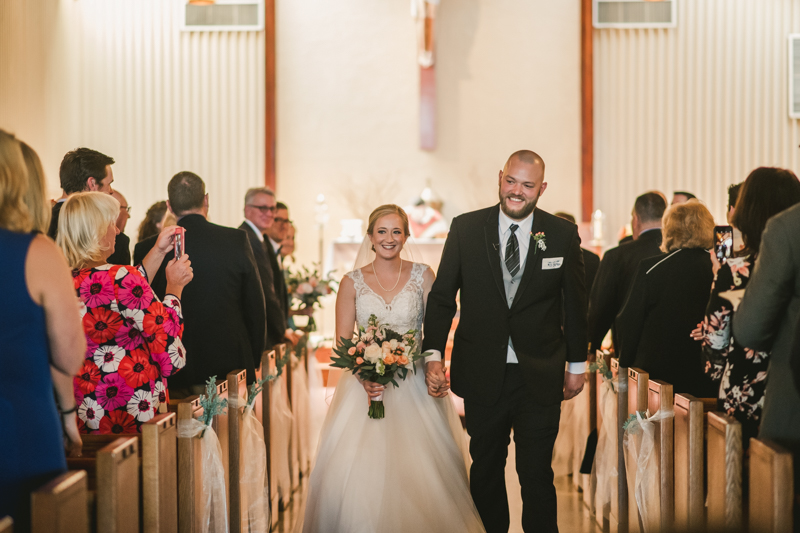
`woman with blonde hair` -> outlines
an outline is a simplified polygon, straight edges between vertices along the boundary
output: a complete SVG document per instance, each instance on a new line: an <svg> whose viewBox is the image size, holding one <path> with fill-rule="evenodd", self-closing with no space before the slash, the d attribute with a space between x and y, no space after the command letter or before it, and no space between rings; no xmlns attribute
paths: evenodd
<svg viewBox="0 0 800 533"><path fill-rule="evenodd" d="M716 395L716 386L705 374L700 344L692 340L691 333L704 316L713 278L712 265L707 250L713 246L714 220L707 208L697 200L671 205L663 215L663 254L641 261L625 305L617 318L620 366L634 366L649 372L651 379L659 379L672 384L676 393L688 393L698 397L712 397Z"/></svg>
<svg viewBox="0 0 800 533"><path fill-rule="evenodd" d="M0 364L4 370L0 375L0 423L5 435L0 441L0 516L11 515L20 530L26 530L30 521L29 494L33 489L66 470L64 444L72 451L80 449L81 441L76 422L71 377L80 368L86 344L79 323L79 311L70 282L69 269L62 254L48 237L30 232L41 228L25 202L30 185L21 143L7 132L0 130L0 295Z"/></svg>
<svg viewBox="0 0 800 533"><path fill-rule="evenodd" d="M51 210L46 199L46 184L44 171L40 159L37 154L30 146L23 142L20 142L22 152L27 170L28 178L28 189L25 197L25 201L31 218L32 230L36 232L46 234L49 227L51 215Z"/></svg>
<svg viewBox="0 0 800 533"><path fill-rule="evenodd" d="M84 305L82 323L88 346L83 366L74 378L74 393L78 408L79 425L81 433L138 433L143 423L154 417L160 404L168 400L166 378L185 366L186 354L182 343L183 323L180 300L183 288L193 277L188 254L170 261L166 268L167 294L162 304L149 285L149 274L157 271L166 253L172 249L176 227L166 228L160 233L155 245L139 267L108 264L107 259L113 253L118 230L116 220L120 210L118 201L108 194L97 192L84 192L71 195L64 204L59 217L57 241L72 268L74 290Z"/></svg>

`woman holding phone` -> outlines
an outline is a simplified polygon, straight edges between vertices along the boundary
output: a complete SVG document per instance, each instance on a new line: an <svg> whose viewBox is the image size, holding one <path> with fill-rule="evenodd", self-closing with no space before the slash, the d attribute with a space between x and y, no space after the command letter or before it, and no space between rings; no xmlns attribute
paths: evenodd
<svg viewBox="0 0 800 533"><path fill-rule="evenodd" d="M706 374L719 384L718 409L735 418L742 424L743 443L746 449L750 438L757 436L762 411L769 364L769 353L756 351L737 343L731 332L732 317L749 281L761 241L761 234L770 218L800 201L800 182L793 172L784 169L762 167L754 170L748 177L741 188L731 223L741 231L744 248L729 258L718 259L718 254L714 249L710 253L715 276L705 318L691 336L702 343Z"/></svg>

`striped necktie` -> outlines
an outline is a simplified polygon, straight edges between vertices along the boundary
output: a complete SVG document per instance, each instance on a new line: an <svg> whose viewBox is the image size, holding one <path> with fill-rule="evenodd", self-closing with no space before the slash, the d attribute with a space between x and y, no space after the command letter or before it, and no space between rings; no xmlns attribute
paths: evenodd
<svg viewBox="0 0 800 533"><path fill-rule="evenodd" d="M509 228L511 233L508 240L505 252L505 263L508 270L513 278L518 272L520 268L520 264L519 247L515 232L518 227L516 224L511 224Z"/></svg>

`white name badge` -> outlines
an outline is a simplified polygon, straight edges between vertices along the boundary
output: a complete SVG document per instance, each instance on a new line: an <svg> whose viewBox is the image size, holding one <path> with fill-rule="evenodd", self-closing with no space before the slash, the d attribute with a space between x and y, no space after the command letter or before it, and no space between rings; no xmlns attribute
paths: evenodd
<svg viewBox="0 0 800 533"><path fill-rule="evenodd" d="M563 257L559 257L555 258L547 258L543 259L542 264L542 269L544 270L557 269L561 267L563 263Z"/></svg>

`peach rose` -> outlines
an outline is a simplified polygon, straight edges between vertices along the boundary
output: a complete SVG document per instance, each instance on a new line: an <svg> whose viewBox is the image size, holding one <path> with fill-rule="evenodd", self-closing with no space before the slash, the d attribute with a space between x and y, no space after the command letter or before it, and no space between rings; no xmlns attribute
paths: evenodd
<svg viewBox="0 0 800 533"><path fill-rule="evenodd" d="M364 360L362 357L357 357L356 360L356 364L359 365L363 364Z"/></svg>
<svg viewBox="0 0 800 533"><path fill-rule="evenodd" d="M390 365L394 363L395 363L396 359L395 356L390 353L384 357L384 362L386 365Z"/></svg>
<svg viewBox="0 0 800 533"><path fill-rule="evenodd" d="M408 356L402 355L397 358L398 365L399 363L402 367L403 366L407 365L409 361L407 357Z"/></svg>
<svg viewBox="0 0 800 533"><path fill-rule="evenodd" d="M353 354L354 356L356 352L356 348L354 347L350 347L348 350L348 354L352 356Z"/></svg>
<svg viewBox="0 0 800 533"><path fill-rule="evenodd" d="M357 343L356 348L358 351L362 351L366 348L366 344L362 341L361 341Z"/></svg>

